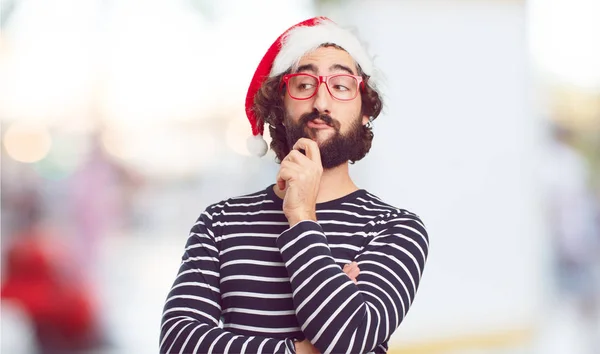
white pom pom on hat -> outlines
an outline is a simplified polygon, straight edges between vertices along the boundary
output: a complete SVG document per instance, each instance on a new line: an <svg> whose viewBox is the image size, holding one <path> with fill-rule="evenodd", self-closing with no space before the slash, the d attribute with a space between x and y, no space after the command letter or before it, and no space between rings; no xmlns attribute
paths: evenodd
<svg viewBox="0 0 600 354"><path fill-rule="evenodd" d="M263 156L267 153L268 149L268 147L267 143L262 136L263 135L254 135L249 137L248 136L247 145L248 150L252 155L257 156Z"/></svg>
<svg viewBox="0 0 600 354"><path fill-rule="evenodd" d="M349 31L341 27L326 17L316 17L301 22L291 27L278 37L263 57L256 70L248 88L245 105L246 114L251 125L253 136L248 139L247 144L251 155L264 156L268 150L267 144L262 137L264 130L264 121L256 115L253 108L255 96L266 79L282 74L298 62L302 57L326 43L336 44L349 53L361 68L364 73L370 77L369 81L370 85L376 85L375 70L372 60L356 36Z"/></svg>

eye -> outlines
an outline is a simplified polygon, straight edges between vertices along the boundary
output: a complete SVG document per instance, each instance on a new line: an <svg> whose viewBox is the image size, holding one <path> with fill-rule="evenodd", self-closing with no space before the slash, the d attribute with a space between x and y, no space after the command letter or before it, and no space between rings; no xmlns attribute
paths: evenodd
<svg viewBox="0 0 600 354"><path fill-rule="evenodd" d="M335 85L333 86L334 90L341 91L348 91L349 89L348 87L341 85Z"/></svg>
<svg viewBox="0 0 600 354"><path fill-rule="evenodd" d="M300 83L297 85L297 89L302 90L309 90L313 88L314 86L313 84L309 83Z"/></svg>

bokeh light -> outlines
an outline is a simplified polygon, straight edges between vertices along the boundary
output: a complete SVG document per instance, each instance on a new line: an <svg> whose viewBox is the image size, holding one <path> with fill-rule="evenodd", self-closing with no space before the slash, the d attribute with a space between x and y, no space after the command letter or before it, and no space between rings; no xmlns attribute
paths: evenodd
<svg viewBox="0 0 600 354"><path fill-rule="evenodd" d="M36 171L43 177L50 180L59 180L68 177L78 169L86 160L90 153L90 143L88 137L84 135L55 134L52 146L49 152L44 159L35 164Z"/></svg>
<svg viewBox="0 0 600 354"><path fill-rule="evenodd" d="M530 9L529 28L529 43L536 69L543 73L545 79L593 91L600 92L600 22L597 17L600 12L600 1L594 0L534 0L527 3Z"/></svg>
<svg viewBox="0 0 600 354"><path fill-rule="evenodd" d="M40 124L24 122L14 122L5 132L3 141L5 149L10 157L19 162L30 163L36 162L44 158L48 153L52 145L52 138L46 127Z"/></svg>

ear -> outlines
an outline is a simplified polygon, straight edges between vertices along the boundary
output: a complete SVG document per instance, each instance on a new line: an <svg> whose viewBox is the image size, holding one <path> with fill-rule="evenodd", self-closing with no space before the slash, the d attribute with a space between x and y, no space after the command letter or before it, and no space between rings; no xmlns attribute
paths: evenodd
<svg viewBox="0 0 600 354"><path fill-rule="evenodd" d="M366 115L363 115L362 121L362 125L364 126L367 125L370 119L370 117Z"/></svg>

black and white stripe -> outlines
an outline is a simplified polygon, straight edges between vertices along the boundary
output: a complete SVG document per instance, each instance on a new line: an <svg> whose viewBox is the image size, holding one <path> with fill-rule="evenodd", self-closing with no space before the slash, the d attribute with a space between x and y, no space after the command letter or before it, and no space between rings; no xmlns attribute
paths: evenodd
<svg viewBox="0 0 600 354"><path fill-rule="evenodd" d="M428 235L419 217L405 210L394 208L362 189L335 201L317 204L317 222L303 221L290 228L282 211L282 200L277 197L270 186L266 190L213 204L202 213L192 229L185 248L180 269L165 304L161 328L160 353L294 353L293 339L309 339L323 353L386 353L388 339L405 317L413 301L420 282L429 247ZM361 269L357 285L342 272L343 264L356 261Z"/></svg>

